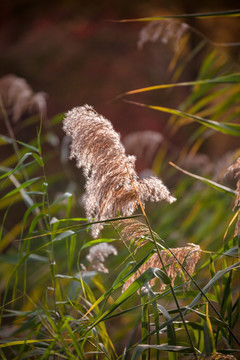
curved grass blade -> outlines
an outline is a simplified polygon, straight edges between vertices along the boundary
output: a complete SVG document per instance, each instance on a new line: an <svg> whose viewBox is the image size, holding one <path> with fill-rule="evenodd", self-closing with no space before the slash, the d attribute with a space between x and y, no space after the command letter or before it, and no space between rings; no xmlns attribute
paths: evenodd
<svg viewBox="0 0 240 360"><path fill-rule="evenodd" d="M157 272L158 268L151 268L153 267L149 268L142 274L126 289L109 309L97 319L96 320L90 327L88 331L89 331L100 322L104 320L106 316L110 314L115 310L127 300L142 287L148 282L155 277ZM167 275L163 272L162 273L162 281L164 277L166 282L164 283L168 284L171 282Z"/></svg>
<svg viewBox="0 0 240 360"><path fill-rule="evenodd" d="M20 222L16 224L13 226L12 227L9 232L6 233L1 240L0 247L0 253L4 252L5 249L18 237L21 232L22 227L22 223L20 220Z"/></svg>
<svg viewBox="0 0 240 360"><path fill-rule="evenodd" d="M72 198L72 193L66 192L64 194L59 197L50 205L51 207L56 205L62 202L67 199L68 200L71 196ZM69 220L71 219L66 219L66 221Z"/></svg>
<svg viewBox="0 0 240 360"><path fill-rule="evenodd" d="M18 141L16 142L24 147L36 152L38 152L38 148L37 148L34 146L21 141L17 140Z"/></svg>
<svg viewBox="0 0 240 360"><path fill-rule="evenodd" d="M206 294L213 285L217 281L228 272L234 269L238 269L240 266L240 262L238 262L222 270L217 272L204 288L202 290L200 287L187 270L176 257L169 247L165 244L166 248L170 251L172 255L187 274L189 277L193 282L198 289L199 293L194 299L188 307L188 308L192 308L197 305L200 300L204 297L220 319L222 321L226 324L227 327L229 332L239 346L240 342L234 334L232 330L229 326L224 320L222 316L209 299Z"/></svg>
<svg viewBox="0 0 240 360"><path fill-rule="evenodd" d="M24 339L25 340L19 340L9 341L0 344L0 348L15 346L21 345L24 344L32 344L42 342L51 342L54 340L52 339L32 339L28 340Z"/></svg>
<svg viewBox="0 0 240 360"><path fill-rule="evenodd" d="M43 166L43 161L41 157L35 153L29 152L31 153L25 153L19 161L15 167L15 168L0 176L0 179L2 179L6 177L8 177L15 172L20 169L22 169L21 164L30 156L34 157L34 158L42 168Z"/></svg>
<svg viewBox="0 0 240 360"><path fill-rule="evenodd" d="M137 346L137 347L134 354L133 355L132 360L136 360L139 359L139 358L142 353L150 348L155 349L159 351L176 352L187 353L191 352L192 349L186 346L175 346L166 344L156 345L149 345L141 344Z"/></svg>
<svg viewBox="0 0 240 360"><path fill-rule="evenodd" d="M206 284L202 290L202 292L197 295L192 301L190 305L188 307L192 308L192 307L196 306L203 296L207 294L207 293L213 285L214 284L218 281L227 273L232 270L240 268L240 262L238 262L224 269L217 272L210 281Z"/></svg>
<svg viewBox="0 0 240 360"><path fill-rule="evenodd" d="M142 303L141 311L142 309L141 317L142 333L141 331L142 337L142 343L147 344L150 339L148 336L149 332L149 321L150 323L149 314L148 295L144 288L143 292L142 290L141 293L141 305ZM146 360L147 358L146 354L142 354L142 360ZM150 348L148 348L148 359L150 359Z"/></svg>
<svg viewBox="0 0 240 360"><path fill-rule="evenodd" d="M150 286L147 283L146 285L146 289L147 289L149 294L149 298L152 304L153 313L154 317L155 328L156 334L156 339L157 345L160 345L159 322L159 315L158 306L155 294L152 290ZM157 359L155 360L159 360L160 359L159 354L159 352L157 352Z"/></svg>
<svg viewBox="0 0 240 360"><path fill-rule="evenodd" d="M204 323L204 340L206 352L206 355L210 356L211 354L216 352L213 331L210 319L209 318L208 303L206 303L206 320Z"/></svg>
<svg viewBox="0 0 240 360"><path fill-rule="evenodd" d="M105 299L110 295L112 291L117 289L125 283L140 267L141 266L153 255L154 251L152 250L137 264L132 268L131 269L132 262L127 265L114 282L112 287L96 301L82 318L86 317L99 303ZM127 270L132 269L129 271Z"/></svg>
<svg viewBox="0 0 240 360"><path fill-rule="evenodd" d="M171 15L167 15L152 17L148 17L133 19L125 19L119 21L121 22L137 22L152 21L168 19L173 19L192 18L208 18L225 17L240 16L240 9L235 9L237 10L233 10L214 12L199 13L185 14Z"/></svg>
<svg viewBox="0 0 240 360"><path fill-rule="evenodd" d="M165 107L150 105L145 104L127 100L124 99L125 102L140 106L149 108L155 110L175 115L182 117L193 119L195 121L210 128L228 135L239 136L240 136L240 124L228 123L221 123L211 120L203 118L199 116L195 115L179 110Z"/></svg>
<svg viewBox="0 0 240 360"><path fill-rule="evenodd" d="M167 330L169 341L169 345L176 345L176 334L173 322L172 322L167 326ZM158 304L157 306L159 310L163 315L167 321L172 321L172 319L169 313L162 305Z"/></svg>
<svg viewBox="0 0 240 360"><path fill-rule="evenodd" d="M190 86L200 85L207 84L222 84L231 83L231 84L240 82L240 73L235 73L233 74L215 78L213 79L205 79L193 81L176 83L170 84L164 84L147 87L141 88L134 90L128 91L116 97L116 99L117 99L126 95L131 95L140 93L153 91L163 89L173 88L177 87Z"/></svg>
<svg viewBox="0 0 240 360"><path fill-rule="evenodd" d="M233 190L225 186L219 184L211 180L197 175L189 172L183 169L171 162L169 162L169 164L185 174L190 176L205 183L205 184L209 185L215 189L225 193L232 196L236 196L236 192Z"/></svg>
<svg viewBox="0 0 240 360"><path fill-rule="evenodd" d="M31 185L40 179L41 179L41 177L38 177L28 180L15 189L9 192L0 199L0 201L1 201L19 192L23 189Z"/></svg>
<svg viewBox="0 0 240 360"><path fill-rule="evenodd" d="M44 237L53 235L57 234L61 234L63 231L70 230L77 228L81 228L80 229L89 227L94 224L112 222L121 220L126 219L141 217L142 215L143 214L138 214L136 215L128 216L124 217L120 217L108 219L97 221L88 222L83 224L73 225L62 228L55 231L51 231L47 232L47 231L42 234L37 235L35 236L27 237L23 239L18 239L18 241L23 240L36 239L40 237ZM57 220L58 222L78 221L85 221L89 219L81 218L73 218L71 219L63 219Z"/></svg>
<svg viewBox="0 0 240 360"><path fill-rule="evenodd" d="M103 238L101 239L96 239L88 242L84 244L81 248L82 249L93 246L94 245L101 243L108 243L113 242L119 239Z"/></svg>

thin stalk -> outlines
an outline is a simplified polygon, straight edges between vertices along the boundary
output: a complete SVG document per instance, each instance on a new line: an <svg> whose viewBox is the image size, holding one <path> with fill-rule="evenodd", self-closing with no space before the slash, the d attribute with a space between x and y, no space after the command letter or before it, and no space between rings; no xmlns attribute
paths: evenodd
<svg viewBox="0 0 240 360"><path fill-rule="evenodd" d="M137 199L140 206L147 225L149 229L150 233L151 236L155 245L160 262L161 262L162 268L166 275L167 275L167 273L165 265L163 261L155 238L147 215L144 209L137 190L135 185L128 168L126 163L125 165L132 184L136 193ZM172 285L170 283L170 289L174 299L180 315L187 335L192 349L194 354L195 359L197 359L197 355L195 349L191 336L189 332L185 321L179 304Z"/></svg>
<svg viewBox="0 0 240 360"><path fill-rule="evenodd" d="M129 254L132 258L135 263L136 265L137 263L137 262L132 252L126 242L122 237L120 232L119 232L117 227L113 225L115 224L113 223L111 224L114 229L121 240L129 253Z"/></svg>
<svg viewBox="0 0 240 360"><path fill-rule="evenodd" d="M198 289L209 304L214 311L218 316L223 323L226 324L227 327L229 332L232 336L238 345L240 345L240 343L239 341L234 334L228 324L227 324L222 316L214 306L202 290L198 284L190 274L186 268L184 267L171 250L165 243L162 239L165 247L169 250L171 254L175 259L181 267L187 274L188 276L193 282Z"/></svg>
<svg viewBox="0 0 240 360"><path fill-rule="evenodd" d="M54 239L52 233L52 225L50 219L50 209L49 200L48 191L46 188L46 195L47 211L47 215L49 224L49 228L51 235L51 247L50 264L52 281L53 291L54 305L55 315L57 314L56 295L56 273L55 268L56 264L54 254L54 248L53 241ZM45 183L47 184L47 179L44 165L43 168L43 175Z"/></svg>
<svg viewBox="0 0 240 360"><path fill-rule="evenodd" d="M14 151L17 157L17 159L19 162L21 158L21 154L15 137L14 131L12 127L11 123L8 116L2 100L2 98L0 95L0 109L2 113L4 121L10 137L12 141L12 146L13 144ZM26 182L29 178L28 175L24 169L22 169L22 174ZM44 229L42 221L40 218L39 223L40 230L42 230ZM40 213L40 209L38 208L37 208L34 210L38 213ZM35 198L33 195L33 199L36 204Z"/></svg>
<svg viewBox="0 0 240 360"><path fill-rule="evenodd" d="M0 106L3 116L4 121L8 131L10 137L11 137L14 150L18 159L19 161L20 159L20 153L16 140L14 132L10 122L5 108L3 104L3 102L1 96L0 97Z"/></svg>

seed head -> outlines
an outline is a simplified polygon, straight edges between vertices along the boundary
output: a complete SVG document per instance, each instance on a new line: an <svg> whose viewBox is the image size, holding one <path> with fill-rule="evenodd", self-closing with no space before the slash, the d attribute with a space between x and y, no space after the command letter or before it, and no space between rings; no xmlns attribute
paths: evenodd
<svg viewBox="0 0 240 360"><path fill-rule="evenodd" d="M161 250L160 253L163 262L166 268L167 274L171 280L173 286L177 275L178 275L185 280L186 276L178 262L178 261L183 265L185 261L184 266L187 272L191 275L194 273L196 265L200 258L201 254L201 250L199 245L192 244L188 244L188 246L179 248L174 248L170 250ZM158 254L156 253L144 264L140 267L138 271L132 277L128 279L124 285L122 290L123 292L142 274L150 267L157 267L161 269L162 267ZM160 290L165 290L166 285L160 282ZM150 285L154 285L155 281L155 278L150 281ZM175 257L171 254L174 253Z"/></svg>
<svg viewBox="0 0 240 360"><path fill-rule="evenodd" d="M186 23L182 23L178 21L170 19L164 19L166 20L155 21L151 22L142 28L139 34L139 39L137 45L139 49L142 49L146 42L155 42L159 39L162 43L167 44L171 44L174 52L178 51L180 47L181 41L184 35L189 27Z"/></svg>
<svg viewBox="0 0 240 360"><path fill-rule="evenodd" d="M101 243L99 244L91 247L89 253L86 257L86 258L89 262L89 264L88 268L92 270L96 270L101 272L108 273L109 271L104 265L105 260L110 254L117 255L117 251L115 247L106 243Z"/></svg>
<svg viewBox="0 0 240 360"><path fill-rule="evenodd" d="M139 198L143 205L146 200L156 201L165 200L170 203L176 200L159 178L151 177L147 179L140 180L137 175L135 169L135 157L126 155L125 150L120 140L119 134L115 132L110 122L101 115L98 114L91 106L85 105L85 106L74 108L66 114L63 125L63 129L72 139L70 158L75 158L77 162L77 167L82 167L86 180L84 203L87 216L90 220L103 220L115 217L120 213L124 216L132 215L139 204ZM96 238L103 226L102 224L97 224L92 227L92 235Z"/></svg>
<svg viewBox="0 0 240 360"><path fill-rule="evenodd" d="M123 143L125 147L127 153L134 155L139 159L143 160L147 165L151 165L151 164L160 146L164 140L163 135L155 131L146 130L148 131L137 131L129 134L124 138Z"/></svg>
<svg viewBox="0 0 240 360"><path fill-rule="evenodd" d="M15 123L20 120L21 116L28 116L37 114L41 114L44 118L46 114L46 94L43 92L39 92L35 94L25 79L18 77L14 75L10 74L5 76L0 79L0 97L7 114L12 122Z"/></svg>

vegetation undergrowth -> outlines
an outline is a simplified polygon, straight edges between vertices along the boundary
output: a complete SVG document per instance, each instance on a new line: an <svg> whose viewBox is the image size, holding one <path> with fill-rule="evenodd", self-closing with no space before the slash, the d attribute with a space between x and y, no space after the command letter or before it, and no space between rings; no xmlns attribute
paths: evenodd
<svg viewBox="0 0 240 360"><path fill-rule="evenodd" d="M1 203L0 254L1 268L0 355L2 359L167 359L239 359L240 346L239 327L240 323L239 260L240 151L237 147L217 161L201 152L206 142L214 144L240 136L239 112L240 88L240 73L237 65L232 63L223 52L184 23L171 19L154 18L140 33L138 45L144 51L145 45L158 46L158 41L168 43L174 53L168 70L174 82L127 91L114 99L169 114L164 130L168 137L149 131L131 134L121 142L111 123L88 105L77 107L48 121L37 114L45 115L44 100L41 94L34 94L25 80L10 75L0 79L0 115L8 133L0 136L0 144L3 149L12 149L14 153L1 160ZM177 91L188 87L187 97L175 108L154 104L156 91ZM188 66L197 57L199 67L195 81L178 81ZM148 164L150 176L138 176L135 167L135 155ZM39 130L29 143L18 140L17 131L26 131L35 127ZM191 129L182 146L174 145L172 139L188 127ZM68 160L70 142L70 158L75 158L77 167L83 168L84 179L79 179ZM66 134L60 143L57 134L61 123ZM240 16L240 11L205 16ZM193 47L189 46L190 36L194 36ZM28 97L21 97L24 90ZM158 178L164 174L164 182Z"/></svg>

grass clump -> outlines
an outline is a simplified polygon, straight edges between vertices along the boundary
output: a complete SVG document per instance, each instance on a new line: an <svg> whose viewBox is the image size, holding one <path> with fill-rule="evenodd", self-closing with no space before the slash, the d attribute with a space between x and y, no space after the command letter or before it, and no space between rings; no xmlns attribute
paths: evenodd
<svg viewBox="0 0 240 360"><path fill-rule="evenodd" d="M0 230L1 288L1 329L0 355L2 359L167 359L234 359L238 357L240 342L237 331L240 319L239 274L239 148L233 150L226 161L216 164L199 150L205 141L211 141L216 133L230 137L240 135L239 125L236 121L238 104L239 74L230 70L221 58L215 64L216 54L214 49L204 55L197 80L191 82L167 84L130 91L123 94L125 101L131 95L189 85L189 94L178 109L133 102L171 115L165 129L173 136L184 127L194 124L194 129L180 149L172 146L171 140L151 132L145 133L142 143L135 140L141 135L128 136L127 147L142 155L149 164L150 176L141 178L135 170L135 155L128 155L111 123L88 105L78 107L39 126L38 135L28 142L18 141L14 132L14 122L22 121L21 126L26 129L39 122L40 104L32 113L33 92L26 82L10 76L20 86L26 86L27 102L17 107L22 110L17 117L15 101L23 102L22 96L11 98L13 103L7 102L1 88L1 117L5 123L8 135L1 136L1 145L13 148L14 154L1 161L1 226ZM65 138L61 145L53 141L55 129L63 121L63 130L71 139L70 159L75 158L78 167L83 169L85 180L85 192L75 179L65 157L61 164L59 155L69 141ZM162 31L176 29L169 20L163 25L148 26L150 41L155 45ZM176 58L179 46L173 46L175 62L170 65L176 80L186 64L182 59ZM182 31L180 48L184 47L189 27L177 25ZM59 163L58 173L47 170L55 161ZM157 175L164 174L164 181L173 189L174 197ZM165 34L164 44L168 38L172 45L177 34ZM229 183L221 181L220 173L225 173ZM52 148L45 154L45 145L50 143ZM167 201L160 204L147 204L148 199L152 202ZM198 52L193 48L192 57ZM153 137L154 143L148 144Z"/></svg>

